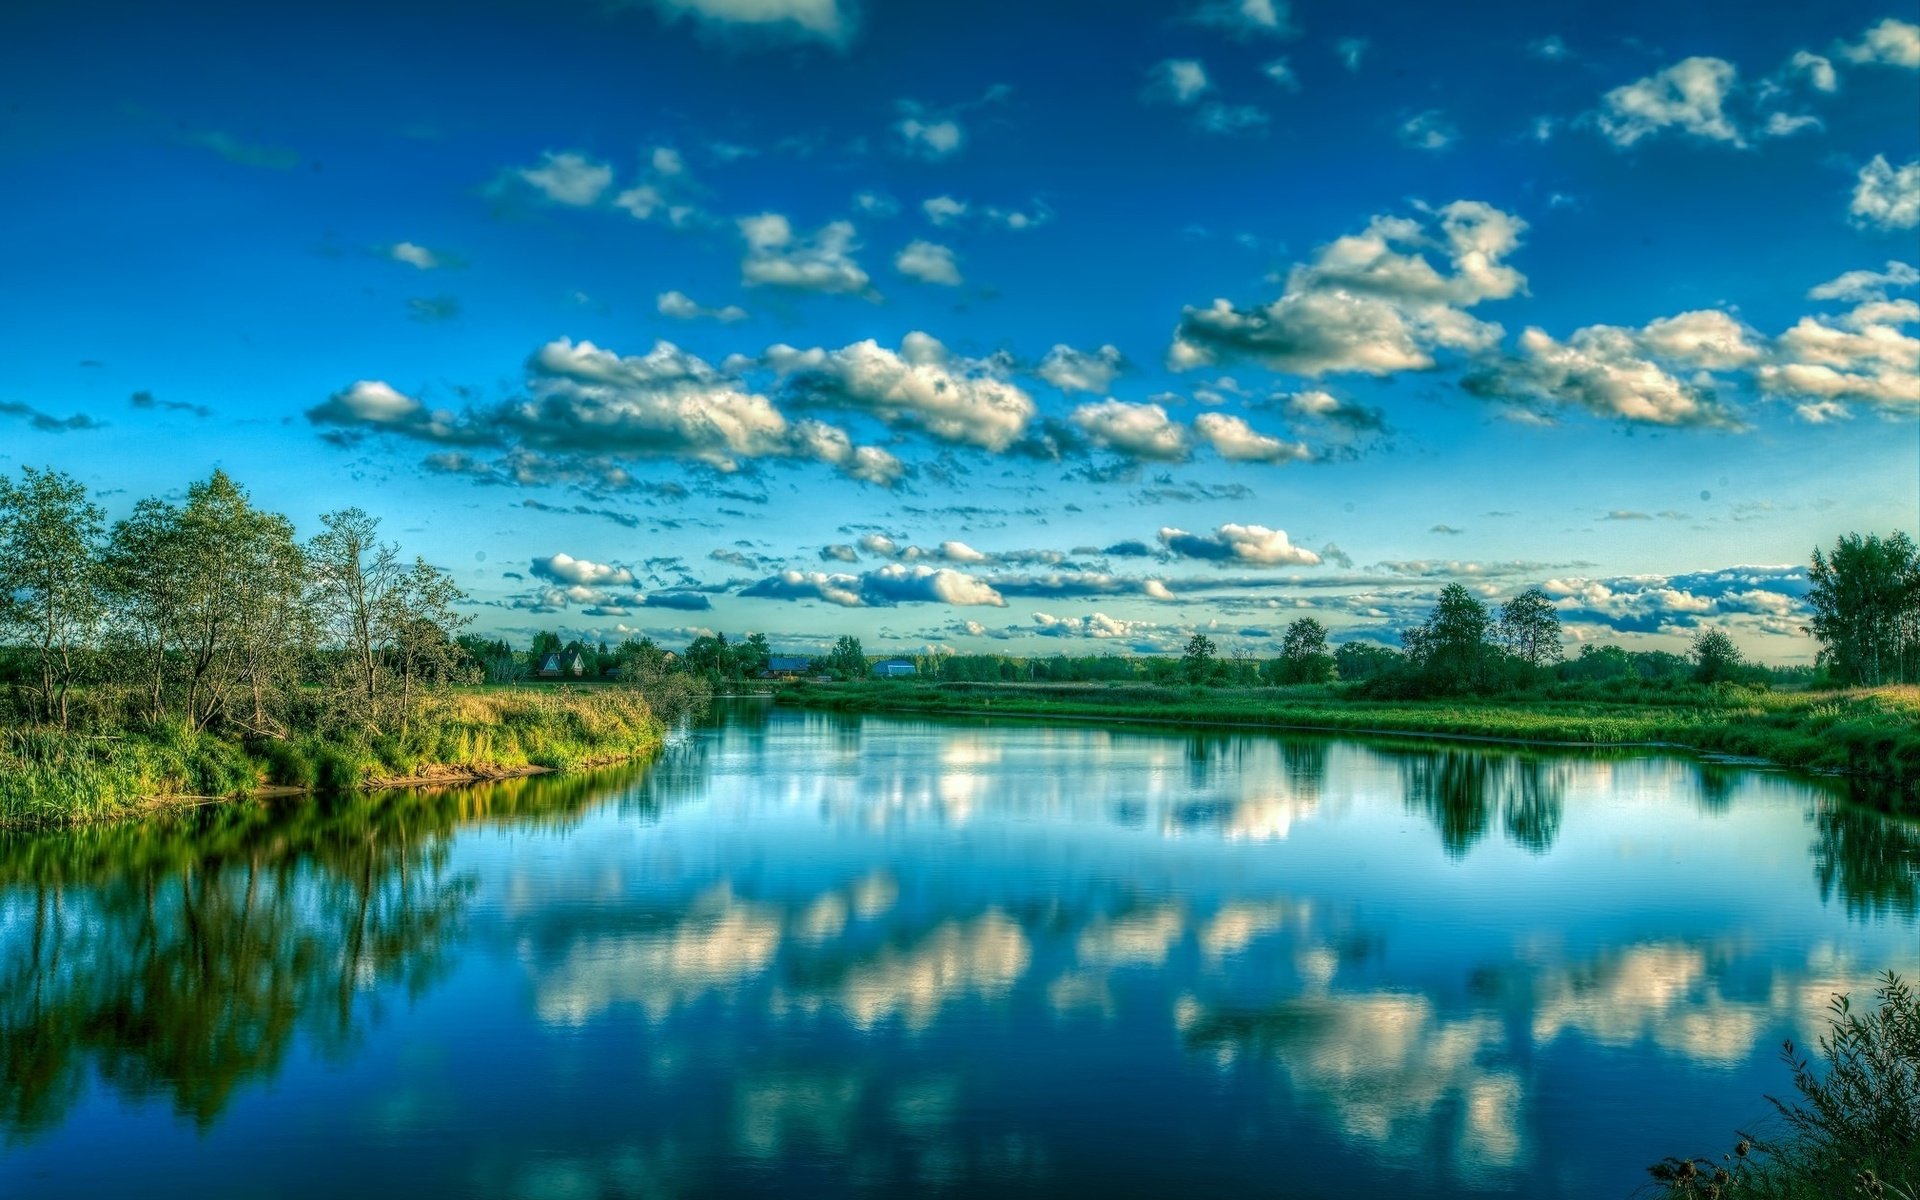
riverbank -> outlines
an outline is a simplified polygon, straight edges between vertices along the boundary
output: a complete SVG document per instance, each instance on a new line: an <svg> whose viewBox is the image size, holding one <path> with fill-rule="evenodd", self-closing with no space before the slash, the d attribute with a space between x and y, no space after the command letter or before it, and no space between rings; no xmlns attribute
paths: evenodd
<svg viewBox="0 0 1920 1200"><path fill-rule="evenodd" d="M304 734L282 739L233 740L171 724L104 734L64 734L56 730L14 730L0 738L0 826L51 826L117 819L160 808L264 795L286 795L486 780L612 764L654 754L664 742L665 728L642 693L626 688L569 689L454 691L423 700L403 731L353 738Z"/></svg>
<svg viewBox="0 0 1920 1200"><path fill-rule="evenodd" d="M1868 778L1910 793L1920 781L1920 688L1781 693L1735 688L1695 688L1667 700L1543 697L1384 701L1348 698L1335 687L1251 688L1169 687L1139 684L983 684L876 681L826 684L797 683L780 689L776 703L853 712L1085 719L1353 733L1391 733L1589 746L1663 745Z"/></svg>

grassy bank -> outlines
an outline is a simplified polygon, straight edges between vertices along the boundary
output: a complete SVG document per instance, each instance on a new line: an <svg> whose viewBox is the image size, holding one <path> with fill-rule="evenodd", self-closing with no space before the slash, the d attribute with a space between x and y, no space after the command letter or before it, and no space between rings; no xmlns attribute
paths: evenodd
<svg viewBox="0 0 1920 1200"><path fill-rule="evenodd" d="M1522 698L1470 698L1422 701L1381 701L1346 698L1334 687L1250 688L1169 687L1131 684L983 684L876 681L872 682L791 685L776 696L781 704L870 712L1082 718L1361 732L1398 732L1591 745L1666 743L1712 753L1758 758L1793 767L1867 775L1910 790L1920 778L1920 687L1838 692L1773 692L1726 686L1681 688L1645 695L1582 694L1573 688Z"/></svg>
<svg viewBox="0 0 1920 1200"><path fill-rule="evenodd" d="M55 730L16 730L0 735L0 825L34 826L110 819L174 801L243 797L273 787L304 791L336 791L419 782L491 778L537 770L562 770L644 756L661 746L664 728L643 696L629 688L449 692L425 699L403 729L372 736L300 735L284 739L232 740L170 724L127 729L111 735L68 735Z"/></svg>

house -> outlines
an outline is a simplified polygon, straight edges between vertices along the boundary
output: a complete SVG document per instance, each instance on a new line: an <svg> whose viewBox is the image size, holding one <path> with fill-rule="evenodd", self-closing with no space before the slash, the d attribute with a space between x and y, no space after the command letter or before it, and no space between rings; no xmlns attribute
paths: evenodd
<svg viewBox="0 0 1920 1200"><path fill-rule="evenodd" d="M900 658L878 660L872 667L872 675L881 678L898 678L911 677L917 675L917 668L913 660Z"/></svg>
<svg viewBox="0 0 1920 1200"><path fill-rule="evenodd" d="M796 657L772 656L768 659L766 668L759 673L759 678L787 680L797 679L805 675L811 667L811 659Z"/></svg>
<svg viewBox="0 0 1920 1200"><path fill-rule="evenodd" d="M578 678L584 675L586 668L585 660L578 652L556 651L550 653L542 659L538 668L534 673L536 678L547 679Z"/></svg>

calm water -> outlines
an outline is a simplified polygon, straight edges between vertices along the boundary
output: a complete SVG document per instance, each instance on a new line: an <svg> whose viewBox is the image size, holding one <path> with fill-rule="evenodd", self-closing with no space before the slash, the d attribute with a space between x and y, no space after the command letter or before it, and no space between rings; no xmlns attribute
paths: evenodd
<svg viewBox="0 0 1920 1200"><path fill-rule="evenodd" d="M1920 830L1841 805L1831 791L1800 778L1655 756L1541 755L1453 745L846 718L741 707L646 770L353 802L279 821L252 809L205 809L189 821L0 842L0 1196L490 1197L981 1194L1624 1197L1667 1152L1717 1152L1785 1086L1777 1043L1809 1034L1833 989L1865 990L1884 967L1920 973Z"/></svg>

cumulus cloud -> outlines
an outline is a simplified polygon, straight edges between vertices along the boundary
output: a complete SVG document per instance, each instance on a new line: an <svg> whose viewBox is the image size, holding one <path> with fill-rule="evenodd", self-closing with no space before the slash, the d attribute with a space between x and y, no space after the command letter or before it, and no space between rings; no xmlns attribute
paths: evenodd
<svg viewBox="0 0 1920 1200"><path fill-rule="evenodd" d="M1832 63L1828 58L1802 49L1792 56L1786 69L1792 76L1804 76L1814 89L1821 92L1832 93L1838 88L1838 78Z"/></svg>
<svg viewBox="0 0 1920 1200"><path fill-rule="evenodd" d="M1222 457L1231 461L1277 463L1299 461L1312 458L1311 450L1303 443L1291 442L1256 432L1243 418L1220 413L1201 413L1193 422L1194 433L1209 445Z"/></svg>
<svg viewBox="0 0 1920 1200"><path fill-rule="evenodd" d="M1036 410L1033 401L1022 389L1003 378L999 363L956 356L934 337L918 331L906 334L897 353L869 339L836 350L800 349L778 344L767 351L764 360L786 379L787 393L798 402L851 409L869 414L887 423L920 428L941 441L1002 451L1023 433Z"/></svg>
<svg viewBox="0 0 1920 1200"><path fill-rule="evenodd" d="M574 151L558 152L546 151L537 165L519 169L514 173L523 183L551 203L575 207L588 207L597 203L612 185L614 173L610 165Z"/></svg>
<svg viewBox="0 0 1920 1200"><path fill-rule="evenodd" d="M1068 418L1093 444L1135 459L1162 461L1184 461L1189 455L1189 440L1185 427L1170 419L1163 406L1151 403L1130 403L1112 399L1080 405Z"/></svg>
<svg viewBox="0 0 1920 1200"><path fill-rule="evenodd" d="M1850 415L1847 405L1856 403L1879 409L1890 415L1920 413L1920 340L1906 329L1920 321L1920 305L1909 299L1891 300L1865 300L1846 314L1804 317L1775 340L1772 359L1758 370L1758 382L1766 393L1799 402L1796 409L1801 417L1817 424Z"/></svg>
<svg viewBox="0 0 1920 1200"><path fill-rule="evenodd" d="M1286 57L1280 57L1263 64L1260 70L1273 84L1289 92L1300 92L1301 86L1297 74Z"/></svg>
<svg viewBox="0 0 1920 1200"><path fill-rule="evenodd" d="M532 560L530 570L535 577L563 585L581 585L599 587L625 585L635 582L631 569L614 565L597 563L562 553Z"/></svg>
<svg viewBox="0 0 1920 1200"><path fill-rule="evenodd" d="M1357 37L1345 37L1337 40L1334 44L1334 53L1349 71L1357 72L1370 45L1368 39Z"/></svg>
<svg viewBox="0 0 1920 1200"><path fill-rule="evenodd" d="M420 401L404 394L383 381L362 379L335 394L305 414L311 423L355 431L376 430L400 433L423 440L452 443L492 441L486 431L464 424L450 412L431 410Z"/></svg>
<svg viewBox="0 0 1920 1200"><path fill-rule="evenodd" d="M812 39L835 45L843 44L853 33L856 25L852 7L837 0L646 0L667 19L689 18L716 32L756 31Z"/></svg>
<svg viewBox="0 0 1920 1200"><path fill-rule="evenodd" d="M1890 289L1910 287L1920 282L1920 270L1913 265L1889 259L1883 272L1864 270L1849 271L1810 290L1806 297L1816 300L1837 300L1855 302L1886 299Z"/></svg>
<svg viewBox="0 0 1920 1200"><path fill-rule="evenodd" d="M1387 430L1385 415L1381 409L1344 401L1326 391L1316 389L1300 392L1286 398L1285 409L1295 417L1341 427L1353 434L1381 433Z"/></svg>
<svg viewBox="0 0 1920 1200"><path fill-rule="evenodd" d="M1737 80L1737 69L1730 63L1718 58L1695 55L1634 82L1611 90L1602 98L1602 109L1597 118L1599 128L1616 146L1630 147L1649 135L1673 128L1694 137L1741 146L1745 143L1740 131L1724 109Z"/></svg>
<svg viewBox="0 0 1920 1200"><path fill-rule="evenodd" d="M1920 68L1920 26L1889 17L1866 30L1858 41L1842 45L1839 52L1852 63L1874 63L1911 68Z"/></svg>
<svg viewBox="0 0 1920 1200"><path fill-rule="evenodd" d="M1631 422L1668 426L1740 428L1739 419L1719 402L1710 386L1674 374L1675 366L1749 361L1758 353L1723 313L1693 313L1639 330L1600 325L1578 329L1564 343L1531 326L1520 336L1517 354L1472 372L1462 382L1467 391L1485 398L1536 405L1531 411L1545 418L1564 405Z"/></svg>
<svg viewBox="0 0 1920 1200"><path fill-rule="evenodd" d="M1193 11L1191 18L1195 23L1217 29L1237 37L1262 37L1285 38L1295 36L1300 31L1291 24L1290 7L1286 0L1208 0Z"/></svg>
<svg viewBox="0 0 1920 1200"><path fill-rule="evenodd" d="M1316 565L1322 560L1315 552L1292 544L1286 532L1257 525L1223 524L1211 534L1198 534L1171 527L1161 528L1158 541L1176 556L1229 564L1267 567Z"/></svg>
<svg viewBox="0 0 1920 1200"><path fill-rule="evenodd" d="M1192 106L1213 87L1203 63L1194 59L1165 59L1148 70L1148 81L1143 97L1151 101L1181 106Z"/></svg>
<svg viewBox="0 0 1920 1200"><path fill-rule="evenodd" d="M1412 148L1429 151L1440 151L1449 148L1459 139L1459 130L1441 110L1435 109L1419 113L1405 120L1398 128L1397 135L1402 143Z"/></svg>
<svg viewBox="0 0 1920 1200"><path fill-rule="evenodd" d="M1244 356L1277 371L1315 376L1331 372L1357 372L1378 375L1433 367L1437 351L1478 352L1499 342L1501 327L1474 318L1464 310L1484 301L1508 298L1523 289L1527 280L1504 260L1518 247L1526 222L1480 201L1457 201L1426 214L1428 221L1377 216L1362 233L1342 237L1320 249L1313 260L1293 267L1281 298L1258 308L1240 308L1221 298L1205 308L1184 309L1168 359L1181 370ZM1448 270L1435 267L1426 251L1442 254Z"/></svg>
<svg viewBox="0 0 1920 1200"><path fill-rule="evenodd" d="M864 293L869 289L870 277L852 257L858 247L855 227L848 221L834 221L822 226L811 238L797 238L787 217L776 213L764 213L739 219L737 223L748 249L741 265L743 283L830 294Z"/></svg>
<svg viewBox="0 0 1920 1200"><path fill-rule="evenodd" d="M899 251L892 262L897 272L905 276L926 283L947 286L959 286L963 281L953 250L948 247L924 240L916 239Z"/></svg>
<svg viewBox="0 0 1920 1200"><path fill-rule="evenodd" d="M454 260L448 255L409 241L402 241L388 246L386 252L387 256L396 261L424 270L432 270L454 265Z"/></svg>
<svg viewBox="0 0 1920 1200"><path fill-rule="evenodd" d="M1558 577L1548 579L1541 585L1567 623L1597 625L1621 632L1645 633L1682 632L1706 622L1742 621L1757 631L1798 634L1808 612L1804 598L1811 587L1804 566L1738 566L1669 576L1649 575L1603 579Z"/></svg>
<svg viewBox="0 0 1920 1200"><path fill-rule="evenodd" d="M1105 639L1141 640L1159 627L1153 623L1112 617L1098 611L1084 617L1056 616L1043 612L1033 613L1034 632L1042 636Z"/></svg>
<svg viewBox="0 0 1920 1200"><path fill-rule="evenodd" d="M680 320L710 319L725 323L735 323L747 320L749 315L746 310L736 305L729 305L713 308L701 305L677 289L658 294L655 307L661 315Z"/></svg>
<svg viewBox="0 0 1920 1200"><path fill-rule="evenodd" d="M903 603L942 603L954 606L1006 607L1006 600L990 584L955 569L914 564L892 563L869 572L858 574L787 570L754 583L739 593L743 597L791 600L815 599L845 607L891 606Z"/></svg>
<svg viewBox="0 0 1920 1200"><path fill-rule="evenodd" d="M1041 361L1035 372L1038 377L1065 392L1080 391L1098 393L1107 391L1126 363L1118 348L1108 343L1092 351L1081 351L1065 344L1056 344Z"/></svg>
<svg viewBox="0 0 1920 1200"><path fill-rule="evenodd" d="M1908 229L1920 224L1920 159L1895 168L1884 155L1877 155L1858 172L1849 212L1856 224L1883 230Z"/></svg>

